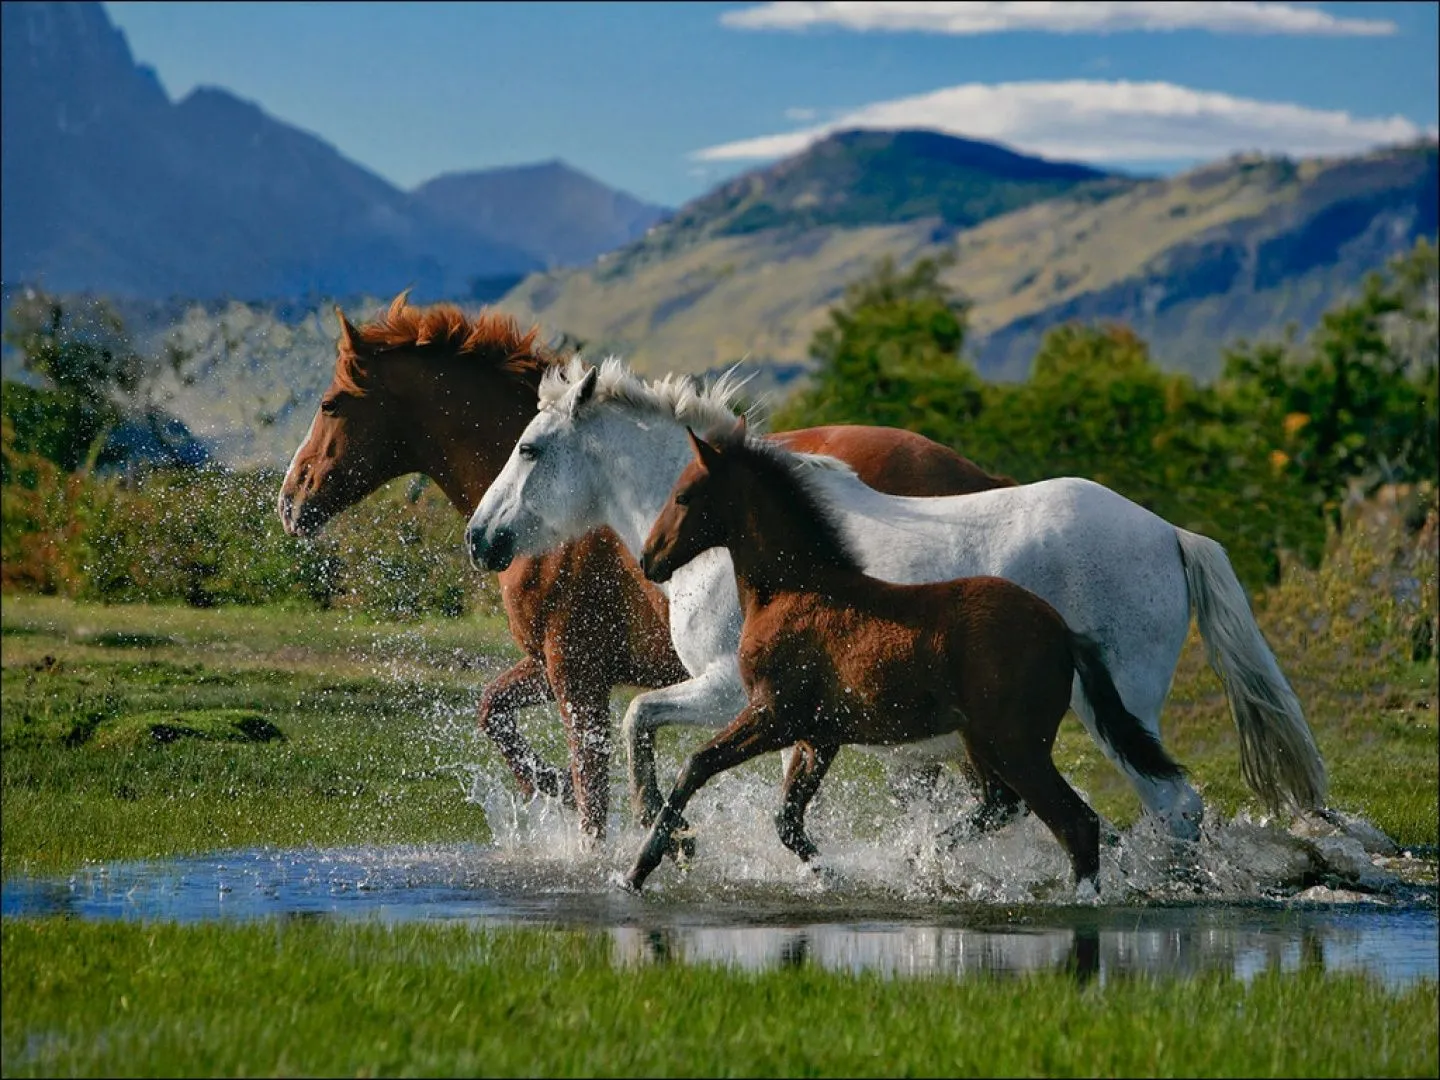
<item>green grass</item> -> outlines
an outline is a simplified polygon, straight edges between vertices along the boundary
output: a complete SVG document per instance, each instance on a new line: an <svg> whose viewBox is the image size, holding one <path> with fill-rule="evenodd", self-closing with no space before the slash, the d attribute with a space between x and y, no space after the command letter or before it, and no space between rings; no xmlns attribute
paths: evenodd
<svg viewBox="0 0 1440 1080"><path fill-rule="evenodd" d="M172 855L264 844L283 846L489 839L483 811L464 799L462 763L494 764L493 752L475 733L474 708L479 688L517 656L501 619L485 616L390 625L355 616L295 610L84 605L52 598L8 596L4 604L0 726L0 808L5 824L0 860L4 873L65 871L87 861ZM558 732L553 732L549 752L560 755Z"/></svg>
<svg viewBox="0 0 1440 1080"><path fill-rule="evenodd" d="M1106 1075L1437 1076L1436 982L1394 991L1360 975L1268 971L1249 986L1221 973L1152 982L1112 976L1083 986L1059 971L1017 979L895 980L802 967L756 974L676 965L618 970L604 935L282 919L253 924L86 923L50 917L0 923L0 1073L7 1075ZM465 765L502 775L495 753L473 730L478 689L517 656L502 619L494 615L388 624L351 612L85 604L7 594L0 617L0 858L4 875L64 873L88 862L192 854L241 847L487 841L483 810L465 799ZM1408 847L1437 841L1436 663L1410 658L1415 611L1391 598L1393 573L1418 574L1433 609L1434 560L1415 566L1358 532L1336 547L1320 572L1297 571L1256 602L1262 624L1303 702L1331 775L1333 805L1362 814ZM1236 736L1219 685L1193 638L1182 659L1165 719L1165 738L1216 813L1262 812L1241 781ZM1072 718L1063 727L1056 760L1103 814L1124 827L1139 817L1139 801ZM563 760L564 743L554 709L532 710L522 725L551 760ZM843 754L829 783L880 775L875 757ZM659 742L668 774L701 733L668 731ZM622 798L623 754L615 754L611 797Z"/></svg>
<svg viewBox="0 0 1440 1080"><path fill-rule="evenodd" d="M721 968L665 966L617 970L602 936L536 931L488 932L458 925L382 925L296 921L241 925L79 924L51 919L3 924L3 1071L6 1076L324 1075L669 1076L743 1075L1282 1076L1434 1076L1437 1068L1437 986L1431 981L1395 993L1359 976L1261 974L1251 985L1220 974L1179 981L1111 980L1103 987L1056 973L1015 979L897 980L803 968L752 974Z"/></svg>

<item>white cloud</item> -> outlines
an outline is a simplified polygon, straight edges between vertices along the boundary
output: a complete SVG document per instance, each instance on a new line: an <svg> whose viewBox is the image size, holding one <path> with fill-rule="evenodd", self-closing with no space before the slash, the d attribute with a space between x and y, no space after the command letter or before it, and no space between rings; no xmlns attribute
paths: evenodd
<svg viewBox="0 0 1440 1080"><path fill-rule="evenodd" d="M807 0L782 0L723 13L721 23L732 28L766 30L801 30L813 27L834 26L857 31L909 31L962 35L1023 31L1062 33L1105 33L1125 31L1205 30L1217 33L1346 36L1371 36L1395 34L1397 27L1389 20L1338 17L1313 7L1279 2L1193 2L1189 0L1162 0L1155 2L926 2L922 0L861 0L854 2L823 2Z"/></svg>
<svg viewBox="0 0 1440 1080"><path fill-rule="evenodd" d="M708 147L689 155L699 161L766 160L797 153L836 130L918 128L1004 143L1018 150L1057 159L1108 162L1220 157L1238 151L1315 155L1354 153L1383 144L1411 141L1429 132L1402 116L1363 119L1344 111L1317 110L1290 103L1261 101L1158 82L1072 80L1055 82L973 83L868 105L821 125Z"/></svg>

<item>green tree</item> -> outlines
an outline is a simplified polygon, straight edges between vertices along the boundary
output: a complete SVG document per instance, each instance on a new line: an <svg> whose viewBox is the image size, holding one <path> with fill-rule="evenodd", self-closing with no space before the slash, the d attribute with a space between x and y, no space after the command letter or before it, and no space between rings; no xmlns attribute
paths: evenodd
<svg viewBox="0 0 1440 1080"><path fill-rule="evenodd" d="M966 422L984 410L985 388L977 373L960 356L967 332L968 301L954 295L940 278L950 260L924 257L902 272L889 257L880 261L869 274L846 289L844 300L829 311L829 322L816 333L809 351L817 363L808 385L784 404L771 420L775 429L831 423L859 422L909 428L946 443L959 442Z"/></svg>
<svg viewBox="0 0 1440 1080"><path fill-rule="evenodd" d="M1437 378L1436 327L1437 257L1435 245L1422 238L1411 251L1365 279L1359 296L1330 309L1302 347L1291 338L1281 343L1240 344L1226 352L1223 380L1227 392L1248 402L1271 434L1279 457L1313 491L1315 500L1338 525L1340 507L1352 486L1367 494L1382 484L1437 479Z"/></svg>

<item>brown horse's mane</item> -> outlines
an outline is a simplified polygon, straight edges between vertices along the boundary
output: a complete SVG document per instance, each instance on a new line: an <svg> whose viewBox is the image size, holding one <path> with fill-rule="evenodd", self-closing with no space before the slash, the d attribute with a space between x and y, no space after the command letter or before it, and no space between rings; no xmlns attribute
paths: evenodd
<svg viewBox="0 0 1440 1080"><path fill-rule="evenodd" d="M411 305L407 290L397 294L384 313L356 327L347 325L341 312L342 330L335 374L341 389L363 395L367 362L381 354L403 351L438 360L469 357L510 374L536 377L559 359L559 355L539 341L539 325L522 331L516 319L500 311L487 310L470 317L458 305L444 302L426 306Z"/></svg>
<svg viewBox="0 0 1440 1080"><path fill-rule="evenodd" d="M821 491L814 481L815 470L837 467L844 471L851 471L843 463L825 456L795 453L771 441L747 435L739 425L722 425L703 437L726 458L748 467L762 485L777 493L776 505L789 507L791 519L802 536L807 558L836 569L863 572L863 565L830 498Z"/></svg>

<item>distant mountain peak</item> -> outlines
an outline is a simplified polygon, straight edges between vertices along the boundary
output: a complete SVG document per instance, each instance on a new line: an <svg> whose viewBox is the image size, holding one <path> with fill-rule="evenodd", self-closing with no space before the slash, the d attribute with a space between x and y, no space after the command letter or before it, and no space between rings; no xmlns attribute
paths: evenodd
<svg viewBox="0 0 1440 1080"><path fill-rule="evenodd" d="M434 212L495 239L536 253L548 266L590 264L597 256L633 241L668 212L617 190L558 158L544 161L443 174L413 189L414 198Z"/></svg>

